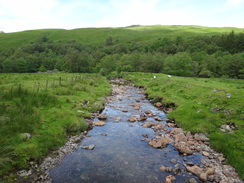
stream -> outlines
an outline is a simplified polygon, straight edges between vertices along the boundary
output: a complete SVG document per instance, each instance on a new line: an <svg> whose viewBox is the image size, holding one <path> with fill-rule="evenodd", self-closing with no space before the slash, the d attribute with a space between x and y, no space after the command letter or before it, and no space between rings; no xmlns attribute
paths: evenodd
<svg viewBox="0 0 244 183"><path fill-rule="evenodd" d="M51 178L53 183L70 182L68 183L83 182L105 183L112 182L155 182L153 183L161 182L170 174L160 169L161 166L170 167L177 167L183 171L179 174L174 176L178 182L187 182L190 178L199 179L186 171L182 163L189 161L195 164L201 165L202 155L198 153L188 156L180 156L178 152L171 144L164 148L157 149L149 146L147 141L143 140L145 134L150 139L155 136L155 130L141 126L147 122L151 122L156 123L155 116L149 117L144 121L129 122L128 119L132 116L139 118L144 112L149 110L163 120L160 123L166 124L166 116L164 112L158 109L149 102L141 90L132 86L123 86L113 85L113 96L110 97L102 113L108 114L106 120L102 120L107 124L103 126L95 126L87 135L78 146L77 150L65 157L60 164L50 171ZM82 148L93 144L95 147L92 151ZM93 121L100 121L96 117Z"/></svg>

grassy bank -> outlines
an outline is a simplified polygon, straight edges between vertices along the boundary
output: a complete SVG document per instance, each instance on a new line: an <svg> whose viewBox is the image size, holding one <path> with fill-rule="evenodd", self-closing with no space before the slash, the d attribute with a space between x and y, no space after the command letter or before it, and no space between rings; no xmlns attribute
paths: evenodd
<svg viewBox="0 0 244 183"><path fill-rule="evenodd" d="M155 101L159 101L170 106L174 103L176 106L172 112L168 114L168 118L176 120L177 124L184 129L193 133L200 132L209 134L211 145L217 150L221 151L228 158L228 163L234 166L242 179L244 178L244 120L243 122L244 114L244 80L226 79L208 79L180 77L171 76L171 78L163 74L139 73L124 73L124 78L132 81L139 86L144 86L149 97ZM234 123L238 128L232 133L225 133L221 131L221 126L228 123Z"/></svg>
<svg viewBox="0 0 244 183"><path fill-rule="evenodd" d="M88 127L83 118L90 117L90 112L95 112L103 108L105 102L104 97L110 94L111 90L108 81L103 76L92 74L68 74L62 73L50 74L45 73L41 74L0 74L0 181L3 175L14 170L19 169L27 168L30 161L38 161L46 155L50 151L56 149L65 143L69 134L75 134L79 133Z"/></svg>

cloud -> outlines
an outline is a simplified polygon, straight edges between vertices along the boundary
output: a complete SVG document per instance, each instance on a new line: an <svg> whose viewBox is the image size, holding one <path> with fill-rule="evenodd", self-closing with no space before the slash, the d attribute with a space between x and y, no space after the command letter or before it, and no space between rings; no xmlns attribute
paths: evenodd
<svg viewBox="0 0 244 183"><path fill-rule="evenodd" d="M116 10L116 14L111 17L105 17L101 19L96 21L97 26L103 26L110 25L118 27L119 26L127 26L135 24L147 25L162 24L170 25L173 24L189 24L193 23L193 17L189 14L191 14L191 6L184 8L176 7L174 3L172 4L169 0L169 4L163 3L158 0L133 0L129 1L127 0L123 1L115 0L110 1L111 8Z"/></svg>
<svg viewBox="0 0 244 183"><path fill-rule="evenodd" d="M226 5L227 6L235 6L244 5L244 0L227 0Z"/></svg>
<svg viewBox="0 0 244 183"><path fill-rule="evenodd" d="M165 25L197 25L220 26L235 26L239 27L243 25L240 14L242 13L241 7L244 5L244 0L228 0L224 1L220 0L215 1L209 0L204 1L200 0L122 0L92 0L88 1L82 0L6 0L0 0L0 30L7 32L26 30L31 29L54 28L63 28L67 29L89 27L122 27L135 24L148 25L160 24Z"/></svg>

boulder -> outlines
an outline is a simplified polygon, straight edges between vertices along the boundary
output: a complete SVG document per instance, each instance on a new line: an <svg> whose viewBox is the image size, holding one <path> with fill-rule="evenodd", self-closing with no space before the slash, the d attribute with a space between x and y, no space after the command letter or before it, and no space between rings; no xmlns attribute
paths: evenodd
<svg viewBox="0 0 244 183"><path fill-rule="evenodd" d="M107 118L108 114L106 113L101 113L100 115L99 113L98 119L103 120L105 120Z"/></svg>

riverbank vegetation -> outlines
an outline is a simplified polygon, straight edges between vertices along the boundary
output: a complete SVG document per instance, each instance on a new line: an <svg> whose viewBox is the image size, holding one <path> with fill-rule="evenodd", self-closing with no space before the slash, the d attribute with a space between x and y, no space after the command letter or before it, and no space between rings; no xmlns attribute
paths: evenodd
<svg viewBox="0 0 244 183"><path fill-rule="evenodd" d="M173 108L173 112L168 113L168 118L175 120L180 127L187 131L190 131L194 133L199 132L208 134L210 138L211 146L220 151L227 157L229 163L236 168L241 178L244 179L244 173L243 169L244 161L244 128L243 124L244 116L244 81L235 79L216 79L180 77L175 76L169 77L163 74L143 73L123 73L125 79L131 80L138 86L144 86L149 98L153 99L156 103L158 101L163 103L167 106ZM225 128L227 124L229 127Z"/></svg>
<svg viewBox="0 0 244 183"><path fill-rule="evenodd" d="M100 75L90 74L42 73L36 74L0 74L0 142L1 146L0 151L0 177L6 173L15 170L23 169L28 167L31 161L38 162L49 152L58 148L66 142L68 135L74 134L78 134L82 131L86 130L87 126L84 119L91 117L91 113L96 112L102 109L105 103L105 97L111 93L108 81Z"/></svg>

